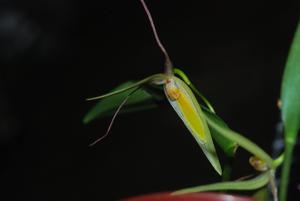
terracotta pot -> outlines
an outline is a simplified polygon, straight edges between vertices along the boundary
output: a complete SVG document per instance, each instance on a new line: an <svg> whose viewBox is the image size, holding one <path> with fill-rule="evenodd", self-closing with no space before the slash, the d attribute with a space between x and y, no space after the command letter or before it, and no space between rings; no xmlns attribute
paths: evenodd
<svg viewBox="0 0 300 201"><path fill-rule="evenodd" d="M160 193L157 193L145 195L138 196L121 200L119 201L255 201L254 199L247 197L234 196L232 195L217 193L194 193L182 195L170 195L170 192L164 192Z"/></svg>

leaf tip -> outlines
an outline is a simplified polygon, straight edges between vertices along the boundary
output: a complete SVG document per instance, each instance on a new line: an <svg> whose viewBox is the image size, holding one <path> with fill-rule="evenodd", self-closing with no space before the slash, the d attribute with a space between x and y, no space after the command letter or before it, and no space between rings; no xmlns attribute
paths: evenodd
<svg viewBox="0 0 300 201"><path fill-rule="evenodd" d="M82 123L85 125L89 123L90 123L91 120L92 119L87 116L86 116L82 119Z"/></svg>
<svg viewBox="0 0 300 201"><path fill-rule="evenodd" d="M223 174L222 169L221 167L217 168L216 169L217 173L221 176L222 176L222 172Z"/></svg>

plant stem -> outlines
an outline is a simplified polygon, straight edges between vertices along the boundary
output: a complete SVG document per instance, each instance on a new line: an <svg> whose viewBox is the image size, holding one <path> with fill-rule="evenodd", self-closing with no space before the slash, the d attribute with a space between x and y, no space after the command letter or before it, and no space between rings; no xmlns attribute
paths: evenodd
<svg viewBox="0 0 300 201"><path fill-rule="evenodd" d="M168 53L165 48L161 42L157 31L152 17L150 12L144 0L140 0L141 3L145 11L151 26L155 39L157 43L157 44L163 53L165 57L165 73L168 75L172 75L173 73L173 66L170 58L168 54Z"/></svg>
<svg viewBox="0 0 300 201"><path fill-rule="evenodd" d="M286 145L284 153L284 157L283 166L281 174L280 184L279 195L279 200L282 201L286 201L287 197L288 187L290 171L291 166L292 162L292 158L293 154L294 146L295 143L290 142L286 141Z"/></svg>
<svg viewBox="0 0 300 201"><path fill-rule="evenodd" d="M274 163L277 168L279 166L283 163L284 159L284 153L282 153L278 158L274 159Z"/></svg>
<svg viewBox="0 0 300 201"><path fill-rule="evenodd" d="M223 182L230 181L231 177L232 170L233 158L234 157L227 157L223 170L222 179Z"/></svg>
<svg viewBox="0 0 300 201"><path fill-rule="evenodd" d="M272 158L262 149L257 145L245 137L236 132L229 129L228 130L224 130L221 126L214 122L209 119L207 119L207 123L213 127L215 129L221 133L227 138L238 143L240 147L242 147L254 155L258 157L267 163L267 164L271 169L275 169L277 167L276 166Z"/></svg>
<svg viewBox="0 0 300 201"><path fill-rule="evenodd" d="M275 175L275 170L271 170L270 173L270 180L269 185L270 183L271 193L272 191L274 201L278 201L278 189L276 184Z"/></svg>
<svg viewBox="0 0 300 201"><path fill-rule="evenodd" d="M235 181L221 182L204 185L187 188L176 191L171 194L176 195L188 193L202 192L207 191L212 191L233 190L255 190L264 186L269 183L270 179L270 171L266 171L255 177L251 179L247 180L239 181Z"/></svg>

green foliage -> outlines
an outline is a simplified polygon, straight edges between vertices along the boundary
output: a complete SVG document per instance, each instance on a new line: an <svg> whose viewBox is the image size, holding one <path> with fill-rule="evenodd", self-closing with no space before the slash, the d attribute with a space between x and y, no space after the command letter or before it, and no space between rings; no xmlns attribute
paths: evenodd
<svg viewBox="0 0 300 201"><path fill-rule="evenodd" d="M214 139L217 143L222 149L228 157L233 157L238 147L238 143L224 136L221 130L219 130L215 129L212 125L208 123L209 128ZM223 130L230 130L230 129L226 123L219 117L215 114L210 111L204 107L201 107L205 109L203 109L205 118L209 121L213 122L223 128Z"/></svg>
<svg viewBox="0 0 300 201"><path fill-rule="evenodd" d="M281 201L285 201L286 199L290 170L293 152L294 147L297 137L298 132L300 127L300 21L299 21L290 50L284 72L281 89L281 103L282 117L284 125L285 142L284 161L282 170L280 188L280 192L279 196Z"/></svg>
<svg viewBox="0 0 300 201"><path fill-rule="evenodd" d="M199 192L210 191L230 190L253 190L258 189L264 186L269 182L270 178L270 172L268 171L263 173L262 173L256 177L253 178L248 180L238 181L222 182L204 185L193 187L187 188L180 190L174 192L173 194L182 194Z"/></svg>
<svg viewBox="0 0 300 201"><path fill-rule="evenodd" d="M248 180L222 182L194 187L181 190L175 192L172 194L180 194L204 191L227 190L252 190L261 188L270 182L275 201L277 198L277 191L274 179L275 169L284 161L281 181L280 200L285 201L292 155L294 146L300 126L300 21L295 35L286 64L281 89L281 105L285 134L285 152L278 159L274 160L262 149L253 142L236 132L230 129L222 119L217 116L214 109L208 100L197 89L182 70L177 69L173 69L171 61L157 34L151 15L144 1L141 1L148 17L157 42L166 58L165 74L155 74L137 82L126 82L107 94L88 99L91 100L102 99L88 112L84 118L84 123L88 123L97 118L112 114L129 98L123 111L129 112L152 108L156 104L148 103L156 97L144 89L146 84L164 85L167 86L170 82L171 78L176 81L175 89L181 90L188 97L181 102L171 98L175 93L172 92L166 95L172 106L191 132L211 163L218 172L221 173L221 168L219 162L210 133L214 139L229 157L233 156L238 145L251 153L260 160L267 164L267 170L256 177ZM194 96L193 92L197 94L206 106L200 106L197 100ZM204 132L194 129L204 122ZM266 191L256 195L262 199L260 200L265 200ZM201 138L202 133L207 135L206 141ZM178 79L174 74L178 75L182 80ZM198 112L194 112L195 107ZM189 115L195 113L198 115ZM204 110L203 115L201 108Z"/></svg>
<svg viewBox="0 0 300 201"><path fill-rule="evenodd" d="M120 93L118 93L102 99L97 102L84 117L83 121L85 124L89 123L97 118L99 118L112 115L125 98L129 95L131 95L130 96L126 104L126 105L122 111L125 112L131 112L143 110L151 108L153 108L157 105L151 100L153 100L153 96L143 88L138 88L137 86L132 88L131 88ZM114 89L110 92L112 93L121 89L127 88L135 83L137 83L133 81L127 81Z"/></svg>
<svg viewBox="0 0 300 201"><path fill-rule="evenodd" d="M282 82L281 92L282 118L284 123L285 133L285 138L287 142L291 141L294 144L296 136L300 126L300 21L294 37L290 50L285 68L284 74Z"/></svg>
<svg viewBox="0 0 300 201"><path fill-rule="evenodd" d="M202 99L208 108L201 106L203 113L200 118L204 118L213 137L220 147L223 149L227 156L232 157L234 154L238 145L242 147L254 155L265 161L271 171L278 166L271 157L258 146L246 138L229 128L223 120L216 115L212 106L208 101L191 83L185 74L181 71L181 76L188 82L186 83L182 82L180 79L176 78L178 83L185 87L185 91L188 91L194 105L199 104L189 88L190 87ZM129 81L117 87L109 93L92 99L101 99L87 114L84 119L85 124L93 120L108 115L112 115L113 113L124 100L129 96L130 96L124 111L136 111L140 109L147 109L149 105L148 103L152 101L155 97L161 97L159 96L155 96L144 88L148 86L141 83L151 83L149 77L145 79L137 82ZM178 193L197 192L201 191L224 190L251 190L259 188L267 184L270 179L270 173L268 171L252 179L244 181L235 181L223 182L190 188L175 192ZM208 158L213 165L218 164L218 159L210 156ZM221 168L217 168L217 172L221 172ZM210 147L209 150L215 150ZM185 86L185 85L189 83L189 86ZM156 105L151 104L151 107ZM207 151L204 148L203 152Z"/></svg>
<svg viewBox="0 0 300 201"><path fill-rule="evenodd" d="M208 125L217 131L226 138L227 138L235 142L241 147L242 147L249 152L258 157L262 160L272 169L276 168L276 165L273 159L262 149L257 145L242 135L234 131L223 126L218 123L211 120L212 119L207 118L207 121Z"/></svg>
<svg viewBox="0 0 300 201"><path fill-rule="evenodd" d="M122 93L130 89L133 89L139 87L145 86L146 84L150 84L152 83L158 85L162 83L166 79L166 75L164 74L154 74L132 84L116 90L113 90L112 92L104 94L104 95L97 96L95 97L85 99L89 101L92 100L96 100L106 98L117 94Z"/></svg>

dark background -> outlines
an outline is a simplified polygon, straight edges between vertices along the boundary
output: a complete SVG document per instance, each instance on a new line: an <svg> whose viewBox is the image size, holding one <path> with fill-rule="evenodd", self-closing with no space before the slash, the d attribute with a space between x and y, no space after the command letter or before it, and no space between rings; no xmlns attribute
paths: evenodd
<svg viewBox="0 0 300 201"><path fill-rule="evenodd" d="M138 0L123 1L41 0L1 0L0 5L0 151L1 164L0 168L1 200L57 201L62 200L78 201L97 200L114 200L137 194L178 189L184 187L218 181L219 177L215 173L191 136L169 105L164 105L154 110L119 116L108 138L90 149L87 145L105 132L110 119L105 119L84 127L82 123L82 116L94 104L83 100L87 97L98 95L129 79L138 79L163 71L163 58L155 42L143 10ZM233 129L242 133L260 145L268 152L272 154L272 144L276 131L276 125L280 118L276 103L279 96L280 82L288 50L299 16L299 1L269 1L263 0L241 1L169 1L147 0L162 40L166 47L176 67L183 69L190 77L194 83L213 103L218 113ZM249 156L244 150L239 150L234 165L234 178L253 173L247 162Z"/></svg>

